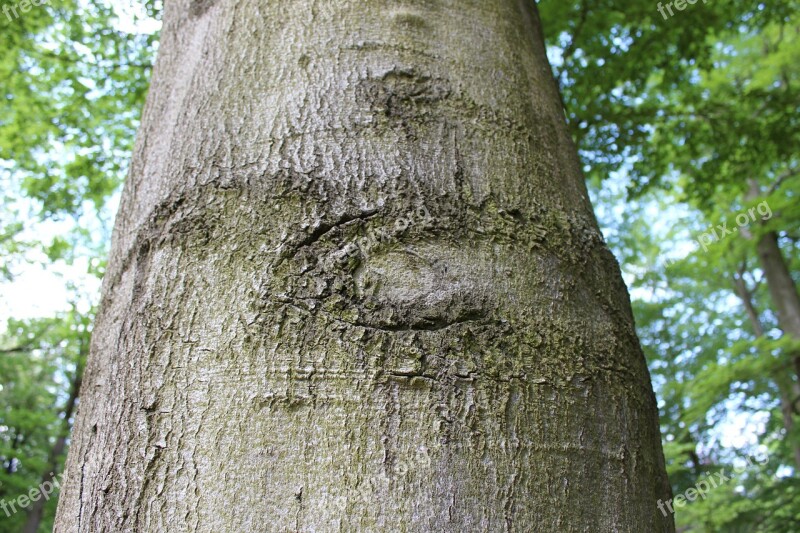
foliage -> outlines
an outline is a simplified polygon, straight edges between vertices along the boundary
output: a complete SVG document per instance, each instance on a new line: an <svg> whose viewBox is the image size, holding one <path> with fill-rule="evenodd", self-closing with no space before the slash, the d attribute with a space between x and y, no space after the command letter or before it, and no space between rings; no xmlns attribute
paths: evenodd
<svg viewBox="0 0 800 533"><path fill-rule="evenodd" d="M5 195L4 208L0 215L0 250L7 257L1 271L7 278L13 276L13 265L23 251L33 248L45 252L45 262L67 257L74 241L59 234L42 242L37 222L44 220L78 219L86 212L97 217L126 172L141 106L148 83L155 36L131 34L115 28L115 14L110 5L100 1L84 3L71 0L53 0L15 18L0 15L0 29L5 44L0 59L0 92L4 100L0 112L0 177ZM17 5L10 0L0 0L0 5Z"/></svg>
<svg viewBox="0 0 800 533"><path fill-rule="evenodd" d="M565 1L541 0L540 7L549 48L571 126L610 246L620 259L632 295L637 324L658 394L668 469L675 494L681 494L705 474L732 466L736 456L754 450L756 442L770 451L769 465L751 469L741 485L732 483L677 511L676 520L681 531L796 531L799 506L793 449L800 441L797 429L787 430L780 396L797 391L798 376L791 371L791 359L800 349L799 342L781 330L755 245L762 236L775 232L789 270L797 280L800 167L798 156L800 17L798 1L697 3L664 19L655 2L590 0ZM740 228L736 217L765 201L771 216L755 216ZM724 224L735 233L713 240L710 232ZM748 315L744 299L750 302L756 318ZM625 210L608 209L625 202Z"/></svg>
<svg viewBox="0 0 800 533"><path fill-rule="evenodd" d="M51 318L20 321L11 319L0 344L0 404L4 407L0 413L0 499L10 503L42 483L42 476L63 462L64 457L51 457L55 439L69 431L71 420L65 420L65 407L71 386L81 374L87 353L93 314L84 315L74 310ZM6 512L11 513L9 508L4 510L0 524L0 531L19 531L26 518L25 511L5 516ZM51 526L57 499L55 494L47 506L43 527Z"/></svg>
<svg viewBox="0 0 800 533"><path fill-rule="evenodd" d="M4 45L0 51L0 182L3 193L0 222L0 280L11 281L21 274L39 270L33 265L41 265L51 272L65 271L71 265L84 270L83 279L102 275L109 238L112 202L125 174L157 44L157 34L138 33L125 27L115 7L103 0L51 0L22 14L16 1L0 0L0 31ZM72 422L66 415L71 389L80 380L93 314L88 308L97 295L81 299L81 280L65 292L75 301L53 306L53 317L27 318L13 310L0 340L0 497L8 503L40 485L47 472L62 470L64 455L55 452L59 437L66 437ZM19 531L27 518L25 510L8 516L0 510L0 532ZM51 531L56 498L49 499L39 531ZM161 7L153 2L146 5L144 15L154 15Z"/></svg>

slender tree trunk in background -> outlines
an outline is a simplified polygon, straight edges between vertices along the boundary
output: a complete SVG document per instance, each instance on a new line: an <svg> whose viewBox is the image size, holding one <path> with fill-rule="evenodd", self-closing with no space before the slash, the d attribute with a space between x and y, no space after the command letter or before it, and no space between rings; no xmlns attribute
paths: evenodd
<svg viewBox="0 0 800 533"><path fill-rule="evenodd" d="M659 511L656 500L669 498L654 398L618 266L600 238L547 61L534 3L516 0L403 2L351 1L167 1L159 57L118 219L55 531L584 531L673 532L672 517Z"/></svg>
<svg viewBox="0 0 800 533"><path fill-rule="evenodd" d="M759 239L757 247L759 257L772 300L775 306L780 327L783 331L796 339L800 339L800 298L795 284L779 246L777 233L769 232ZM800 366L795 368L800 371Z"/></svg>
<svg viewBox="0 0 800 533"><path fill-rule="evenodd" d="M776 313L781 330L795 339L800 340L800 296L778 242L778 234L773 231L765 234L758 240L757 251L762 270L766 279L768 288ZM747 195L748 200L753 201L761 196L761 188L757 181L750 179L749 184L750 188ZM800 381L800 353L793 357L794 370L796 377Z"/></svg>
<svg viewBox="0 0 800 533"><path fill-rule="evenodd" d="M777 312L778 324L784 334L796 340L800 340L800 301L795 284L779 246L776 232L770 232L760 238L757 247L760 263L766 279L771 298ZM790 360L793 367L784 384L781 397L782 411L784 420L792 420L797 412L797 403L800 398L800 353L795 352L790 355ZM796 464L800 469L800 444L797 433L787 426L788 437L792 442Z"/></svg>
<svg viewBox="0 0 800 533"><path fill-rule="evenodd" d="M773 231L762 235L757 243L757 251L760 263L776 313L781 330L795 340L800 340L800 296L778 242L778 234ZM792 429L794 416L797 411L797 404L800 399L800 353L795 353L789 355L793 369L790 376L781 386L781 408L786 428L792 443L796 465L800 468L800 444L797 436ZM747 198L752 201L761 196L761 188L757 181L750 179Z"/></svg>
<svg viewBox="0 0 800 533"><path fill-rule="evenodd" d="M782 367L779 374L774 376L775 382L778 389L781 403L781 410L784 427L791 442L795 464L800 470L800 444L794 436L794 410L792 398L796 392L796 388L790 376L786 375ZM734 287L744 306L757 338L764 336L764 329L758 312L753 303L752 294L748 289L742 276L744 268L734 278Z"/></svg>

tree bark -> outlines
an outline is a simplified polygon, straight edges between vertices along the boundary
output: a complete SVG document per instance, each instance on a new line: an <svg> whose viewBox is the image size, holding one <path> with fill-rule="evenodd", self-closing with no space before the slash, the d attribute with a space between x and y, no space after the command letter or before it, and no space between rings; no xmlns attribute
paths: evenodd
<svg viewBox="0 0 800 533"><path fill-rule="evenodd" d="M759 239L757 249L760 261L767 283L771 297L776 309L779 325L783 331L796 339L800 339L800 298L795 284L779 246L777 232L768 232ZM800 371L800 365L795 369Z"/></svg>
<svg viewBox="0 0 800 533"><path fill-rule="evenodd" d="M672 519L656 506L670 494L661 448L656 405L619 269L598 231L546 57L534 3L522 0L401 2L353 1L175 1L166 4L159 56L116 226L55 531L673 531Z"/></svg>
<svg viewBox="0 0 800 533"><path fill-rule="evenodd" d="M790 273L778 243L778 235L774 232L769 232L762 236L757 243L758 254L772 301L777 311L778 324L783 333L796 340L800 340L800 301L794 281ZM797 412L796 404L800 398L800 354L795 350L788 355L792 366L791 372L786 376L785 382L782 386L781 399L781 408L787 433L787 437L792 443L796 465L800 468L800 443L793 425L787 425L786 421L793 421L794 416Z"/></svg>
<svg viewBox="0 0 800 533"><path fill-rule="evenodd" d="M757 242L757 251L759 260L776 313L778 321L778 325L784 334L795 340L800 340L800 295L779 245L777 232L771 231L761 235ZM788 354L793 369L784 380L778 380L781 393L781 410L788 438L791 442L796 465L800 468L800 445L794 426L794 417L797 412L797 403L800 399L800 354L796 350ZM761 196L761 187L756 180L750 178L747 199L752 201Z"/></svg>
<svg viewBox="0 0 800 533"><path fill-rule="evenodd" d="M771 298L775 308L779 326L784 333L795 339L800 340L800 295L779 245L777 232L771 231L763 234L757 241L757 252ZM748 200L753 201L761 196L761 187L755 179L749 179L749 189L746 196ZM794 381L800 381L800 354L794 354L792 358L794 369Z"/></svg>

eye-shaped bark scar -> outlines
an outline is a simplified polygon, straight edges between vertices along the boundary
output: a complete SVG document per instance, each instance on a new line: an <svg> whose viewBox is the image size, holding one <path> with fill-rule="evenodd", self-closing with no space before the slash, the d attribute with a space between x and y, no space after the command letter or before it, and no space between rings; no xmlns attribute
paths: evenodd
<svg viewBox="0 0 800 533"><path fill-rule="evenodd" d="M490 314L493 304L489 296L492 282L491 265L480 257L463 251L449 245L419 244L396 249L384 254L371 257L354 272L356 297L361 301L362 312L358 322L365 326L389 330L438 330L460 323L485 320Z"/></svg>
<svg viewBox="0 0 800 533"><path fill-rule="evenodd" d="M395 67L377 76L373 76L361 82L357 90L358 99L365 103L375 111L381 111L386 117L410 120L418 120L430 111L430 107L447 99L451 94L451 88L446 80L423 74L412 68Z"/></svg>

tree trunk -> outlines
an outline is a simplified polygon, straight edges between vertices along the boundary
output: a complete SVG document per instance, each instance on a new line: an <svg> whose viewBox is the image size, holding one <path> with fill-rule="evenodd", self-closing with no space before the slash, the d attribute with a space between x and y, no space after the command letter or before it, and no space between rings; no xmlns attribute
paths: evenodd
<svg viewBox="0 0 800 533"><path fill-rule="evenodd" d="M800 340L800 301L794 281L790 273L778 243L778 235L774 232L769 232L761 237L757 244L757 250L772 301L777 311L778 324L783 333L796 340ZM781 408L784 420L793 420L794 416L797 411L796 405L800 397L800 354L795 350L789 354L792 370L786 377L781 396ZM784 424L787 429L787 438L791 441L796 464L800 469L800 445L796 431Z"/></svg>
<svg viewBox="0 0 800 533"><path fill-rule="evenodd" d="M375 1L167 1L159 57L118 219L55 531L673 531L672 517L656 506L669 497L654 397L618 266L601 239L549 68L534 3L514 0L380 3Z"/></svg>
<svg viewBox="0 0 800 533"><path fill-rule="evenodd" d="M794 409L792 399L792 391L796 389L796 384L792 381L791 376L786 374L782 368L774 376L774 382L779 392L783 424L790 442L796 467L800 469L800 445L795 437ZM753 302L753 297L743 277L744 265L733 278L735 292L740 298L753 328L756 339L763 337L765 332L758 312Z"/></svg>
<svg viewBox="0 0 800 533"><path fill-rule="evenodd" d="M776 313L779 327L784 334L795 340L800 340L800 296L785 259L779 245L777 232L772 231L764 234L757 240L757 251L759 260ZM800 445L794 426L794 417L797 412L797 403L800 399L800 354L796 350L788 354L793 369L786 378L778 381L781 392L781 410L788 438L792 444L793 453L796 465L800 468ZM761 196L761 188L756 180L750 178L747 199L753 201Z"/></svg>
<svg viewBox="0 0 800 533"><path fill-rule="evenodd" d="M757 248L760 261L767 283L771 297L776 309L780 328L787 334L796 339L800 339L800 298L795 284L779 246L778 241L778 235L774 232L768 232L758 240Z"/></svg>

